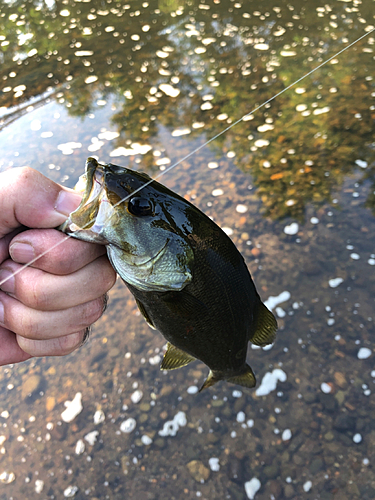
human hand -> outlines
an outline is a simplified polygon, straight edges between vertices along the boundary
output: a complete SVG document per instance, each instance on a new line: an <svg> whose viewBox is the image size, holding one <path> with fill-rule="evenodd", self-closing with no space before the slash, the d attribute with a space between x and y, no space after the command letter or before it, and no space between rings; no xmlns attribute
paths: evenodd
<svg viewBox="0 0 375 500"><path fill-rule="evenodd" d="M105 308L105 294L115 283L116 275L105 254L105 247L72 239L54 229L65 221L70 212L78 207L81 196L55 183L32 168L14 168L0 174L0 366L25 360L31 357L68 354L82 344L88 327L100 317ZM22 268L36 256L41 256L29 267Z"/></svg>

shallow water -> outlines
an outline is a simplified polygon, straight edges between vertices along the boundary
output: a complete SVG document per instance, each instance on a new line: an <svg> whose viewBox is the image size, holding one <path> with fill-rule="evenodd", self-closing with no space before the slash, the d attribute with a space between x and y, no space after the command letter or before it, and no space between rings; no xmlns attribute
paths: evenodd
<svg viewBox="0 0 375 500"><path fill-rule="evenodd" d="M0 368L1 392L0 417L0 498L181 499L371 499L375 497L374 360L375 234L375 142L374 32L165 174L160 180L198 205L229 233L244 256L260 294L278 316L279 338L271 349L248 349L248 359L258 378L257 390L247 391L223 382L197 395L208 369L200 362L173 372L159 372L164 340L143 321L130 294L119 281L111 291L108 310L94 326L89 343L65 359L47 358ZM87 155L157 175L374 27L374 1L245 2L215 1L104 2L68 0L64 2L8 2L0 8L1 77L0 117L1 170L28 164L58 182L72 187L82 172ZM64 422L66 402L82 394L82 411L70 422Z"/></svg>

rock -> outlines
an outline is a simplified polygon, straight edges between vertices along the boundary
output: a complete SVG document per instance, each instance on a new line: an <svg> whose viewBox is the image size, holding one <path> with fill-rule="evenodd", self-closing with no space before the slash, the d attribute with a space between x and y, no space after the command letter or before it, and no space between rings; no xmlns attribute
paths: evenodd
<svg viewBox="0 0 375 500"><path fill-rule="evenodd" d="M210 470L206 467L204 465L201 461L197 460L193 460L187 464L187 467L190 473L194 480L200 483L204 482L205 481L209 478L210 474Z"/></svg>
<svg viewBox="0 0 375 500"><path fill-rule="evenodd" d="M338 432L352 431L354 432L356 425L356 417L352 416L347 413L341 413L335 420L333 424L334 429L340 431Z"/></svg>
<svg viewBox="0 0 375 500"><path fill-rule="evenodd" d="M324 467L324 463L322 459L318 458L315 458L311 463L309 467L310 472L314 475Z"/></svg>
<svg viewBox="0 0 375 500"><path fill-rule="evenodd" d="M293 498L295 493L292 484L286 484L284 487L284 494L285 498Z"/></svg>
<svg viewBox="0 0 375 500"><path fill-rule="evenodd" d="M263 471L265 475L268 479L276 479L279 474L279 466L276 464L271 464L273 465L266 466Z"/></svg>
<svg viewBox="0 0 375 500"><path fill-rule="evenodd" d="M22 399L24 400L31 396L36 392L38 391L42 382L42 377L39 375L36 374L29 376L22 385L21 394Z"/></svg>

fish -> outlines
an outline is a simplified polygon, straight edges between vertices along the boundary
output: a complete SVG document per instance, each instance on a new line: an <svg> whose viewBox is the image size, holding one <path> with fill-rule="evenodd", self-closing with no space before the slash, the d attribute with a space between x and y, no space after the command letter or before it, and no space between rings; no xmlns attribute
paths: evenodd
<svg viewBox="0 0 375 500"><path fill-rule="evenodd" d="M252 389L257 383L252 369L246 361L248 341L257 346L267 346L275 341L277 326L275 317L262 302L243 257L227 234L205 214L184 198L144 173L109 163L100 163L94 158L88 158L84 175L79 179L83 196L79 206L58 229L71 236L84 241L105 245L110 262L132 294L141 313L150 327L160 332L168 343L161 364L161 370L171 370L183 367L198 359L210 369L200 391L222 380Z"/></svg>

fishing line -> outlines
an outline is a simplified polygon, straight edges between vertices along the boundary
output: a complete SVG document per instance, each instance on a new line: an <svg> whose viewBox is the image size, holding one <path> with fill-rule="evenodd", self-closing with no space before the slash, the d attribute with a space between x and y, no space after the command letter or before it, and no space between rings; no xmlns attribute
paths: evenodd
<svg viewBox="0 0 375 500"><path fill-rule="evenodd" d="M202 149L235 126L262 108L282 94L312 74L319 69L369 35L375 32L375 27L355 40L335 54L311 70L307 73L261 104L248 113L243 116L198 147L170 166L164 170L160 172L152 179L122 199L113 206L114 208L128 199L149 185L155 180L161 177L195 154ZM57 243L29 262L25 264L19 269L13 273L10 277L6 278L0 282L0 287L12 277L18 274L24 269L28 267L55 248L73 236L67 235L64 239ZM80 229L85 229L90 223L89 221L88 223Z"/></svg>

